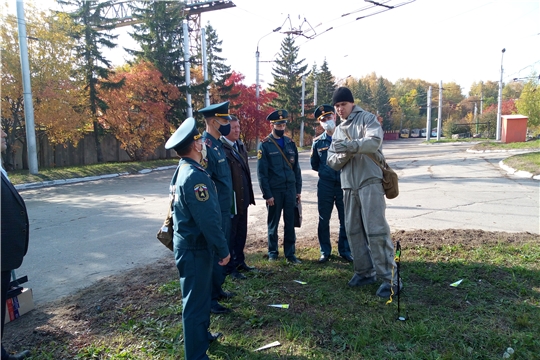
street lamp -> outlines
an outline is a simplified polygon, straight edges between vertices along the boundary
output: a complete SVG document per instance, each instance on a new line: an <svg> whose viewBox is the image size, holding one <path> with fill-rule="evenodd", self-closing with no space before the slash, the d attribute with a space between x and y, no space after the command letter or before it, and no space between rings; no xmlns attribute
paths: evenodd
<svg viewBox="0 0 540 360"><path fill-rule="evenodd" d="M501 62L501 70L499 86L498 101L498 109L497 120L496 135L496 139L498 142L501 138L501 127L502 105L502 97L503 75L503 57L505 52L505 48L502 49Z"/></svg>
<svg viewBox="0 0 540 360"><path fill-rule="evenodd" d="M258 116L259 106L259 59L260 55L259 50L259 44L262 39L267 36L280 30L281 30L281 27L278 27L271 32L263 36L259 39L257 43L256 54L256 106L257 114ZM259 141L259 119L255 118L256 136L256 146L258 149Z"/></svg>

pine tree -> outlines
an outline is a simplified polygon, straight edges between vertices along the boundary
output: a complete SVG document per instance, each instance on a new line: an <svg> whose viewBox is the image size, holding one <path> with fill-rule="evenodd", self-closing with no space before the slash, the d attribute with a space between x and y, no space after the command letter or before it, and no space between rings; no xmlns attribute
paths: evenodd
<svg viewBox="0 0 540 360"><path fill-rule="evenodd" d="M225 64L226 59L219 56L222 52L222 48L221 46L223 41L219 39L218 35L215 29L208 23L205 28L206 38L206 51L208 71L208 78L213 89L211 102L215 103L227 100L233 97L231 93L234 84L226 85L225 82L231 75L231 67ZM198 57L202 63L202 51L200 48Z"/></svg>
<svg viewBox="0 0 540 360"><path fill-rule="evenodd" d="M275 65L272 69L272 74L274 78L274 82L268 86L270 90L276 92L279 96L271 103L275 108L284 109L289 112L289 120L286 126L291 130L293 139L296 130L300 128L301 116L302 77L304 74L308 65L302 65L304 59L297 61L299 48L294 43L294 39L289 35L283 41L281 45L281 52L275 61Z"/></svg>
<svg viewBox="0 0 540 360"><path fill-rule="evenodd" d="M85 104L93 123L95 142L98 162L104 161L101 145L101 138L103 134L103 128L98 119L98 112L106 112L107 104L101 99L98 88L108 89L117 88L123 86L123 80L116 82L106 81L112 73L110 61L103 56L101 48L113 49L117 45L113 42L118 36L106 33L116 27L110 20L105 18L102 14L104 8L111 6L111 1L93 2L82 0L58 0L59 4L76 8L67 14L77 26L71 27L70 36L76 40L77 44L74 49L81 63L76 72L75 76L82 79L86 87Z"/></svg>
<svg viewBox="0 0 540 360"><path fill-rule="evenodd" d="M130 35L137 42L141 49L140 51L136 50L126 49L127 52L135 56L135 62L147 61L153 64L161 73L166 81L176 86L185 95L187 90L185 81L182 20L184 19L183 12L183 2L160 1L137 1L135 5L130 5L134 19L141 22L133 26L134 31ZM178 125L178 120L186 117L188 105L184 95L170 102L171 108L167 116L168 122Z"/></svg>
<svg viewBox="0 0 540 360"><path fill-rule="evenodd" d="M382 77L379 77L377 84L377 91L375 97L375 101L378 115L379 115L384 119L382 124L383 130L392 130L391 113L392 108L389 101L390 99L388 92L388 90Z"/></svg>
<svg viewBox="0 0 540 360"><path fill-rule="evenodd" d="M367 111L376 112L376 109L374 105L374 97L368 82L363 81L359 78L357 85L357 90L353 94L354 98L360 100L360 106Z"/></svg>
<svg viewBox="0 0 540 360"><path fill-rule="evenodd" d="M336 80L328 68L328 64L325 58L317 77L318 82L317 99L318 104L331 104L332 100L333 92L335 91L336 87L334 80Z"/></svg>

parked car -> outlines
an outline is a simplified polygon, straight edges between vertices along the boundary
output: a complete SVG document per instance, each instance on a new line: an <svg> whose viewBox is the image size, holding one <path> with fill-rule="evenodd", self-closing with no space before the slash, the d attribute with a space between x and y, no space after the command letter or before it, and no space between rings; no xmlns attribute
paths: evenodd
<svg viewBox="0 0 540 360"><path fill-rule="evenodd" d="M424 129L420 129L419 136L420 137L425 138L426 136L426 128L422 128Z"/></svg>
<svg viewBox="0 0 540 360"><path fill-rule="evenodd" d="M412 129L410 135L411 138L416 138L420 137L420 130L418 129Z"/></svg>
<svg viewBox="0 0 540 360"><path fill-rule="evenodd" d="M400 138L409 138L409 129L402 129L400 133Z"/></svg>

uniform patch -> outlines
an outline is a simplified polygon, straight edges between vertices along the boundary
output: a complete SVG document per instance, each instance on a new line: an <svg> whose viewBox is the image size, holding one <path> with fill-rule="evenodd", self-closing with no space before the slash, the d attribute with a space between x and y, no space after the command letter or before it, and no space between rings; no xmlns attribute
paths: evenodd
<svg viewBox="0 0 540 360"><path fill-rule="evenodd" d="M207 186L205 184L201 183L194 186L194 190L195 194L197 200L203 202L208 200L209 199L209 195Z"/></svg>
<svg viewBox="0 0 540 360"><path fill-rule="evenodd" d="M257 157L257 159L261 159L262 157L262 150L258 150Z"/></svg>

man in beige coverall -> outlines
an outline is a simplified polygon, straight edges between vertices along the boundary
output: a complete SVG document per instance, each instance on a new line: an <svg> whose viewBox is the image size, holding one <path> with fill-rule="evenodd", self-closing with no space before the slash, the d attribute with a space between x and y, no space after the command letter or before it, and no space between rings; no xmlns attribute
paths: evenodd
<svg viewBox="0 0 540 360"><path fill-rule="evenodd" d="M382 185L382 170L367 154L372 154L378 160L384 159L381 149L383 137L383 130L376 116L355 105L351 91L345 87L340 87L333 93L333 104L342 121L335 131L328 153L327 164L336 171L341 170L341 185L344 192L345 218L346 231L354 260L354 275L348 284L352 287L373 284L379 278L383 282L375 294L385 298L398 293L403 287L402 281L398 290L397 283L396 264L394 258L394 249L390 234L390 229L385 217L385 195Z"/></svg>

